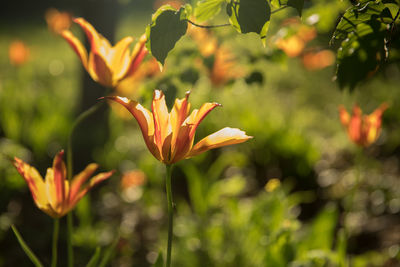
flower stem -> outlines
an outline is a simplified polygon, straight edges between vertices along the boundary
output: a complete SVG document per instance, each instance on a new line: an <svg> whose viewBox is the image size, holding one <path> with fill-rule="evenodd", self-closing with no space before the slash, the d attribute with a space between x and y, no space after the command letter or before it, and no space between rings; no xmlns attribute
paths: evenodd
<svg viewBox="0 0 400 267"><path fill-rule="evenodd" d="M73 267L74 263L74 256L72 242L73 227L72 218L72 212L69 212L67 215L67 247L68 263L68 267Z"/></svg>
<svg viewBox="0 0 400 267"><path fill-rule="evenodd" d="M82 113L78 116L73 125L68 139L67 148L67 175L68 181L72 181L73 171L73 149L72 142L74 133L78 125L87 118L96 112L101 106L103 102L98 103ZM73 225L73 221L72 212L67 213L67 241L68 263L67 267L74 267L74 255L72 243Z"/></svg>
<svg viewBox="0 0 400 267"><path fill-rule="evenodd" d="M57 265L57 248L58 244L59 228L59 219L57 218L55 219L54 220L53 238L52 247L52 260L51 267L56 267Z"/></svg>
<svg viewBox="0 0 400 267"><path fill-rule="evenodd" d="M168 241L167 250L166 267L170 267L171 265L171 256L172 244L173 224L173 203L172 196L171 183L172 165L166 165L167 176L166 179L166 188L168 207Z"/></svg>

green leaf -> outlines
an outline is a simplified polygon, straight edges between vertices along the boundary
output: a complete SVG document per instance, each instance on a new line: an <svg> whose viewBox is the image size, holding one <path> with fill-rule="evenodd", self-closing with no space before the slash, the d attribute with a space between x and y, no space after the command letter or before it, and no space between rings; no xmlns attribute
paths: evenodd
<svg viewBox="0 0 400 267"><path fill-rule="evenodd" d="M95 252L90 260L86 266L87 267L94 267L98 266L98 262L100 258L101 253L100 255L101 250L100 247L97 247L95 251Z"/></svg>
<svg viewBox="0 0 400 267"><path fill-rule="evenodd" d="M14 225L11 225L11 227L18 241L25 253L36 267L43 267L43 265L37 257L29 247L23 239L22 237Z"/></svg>
<svg viewBox="0 0 400 267"><path fill-rule="evenodd" d="M377 2L368 0L360 2L357 6L350 7L345 13L340 20L338 24L332 37L331 42L332 42L336 39L345 39L349 33L354 32L359 24L366 23L372 20L375 20L379 18L389 24L392 22L392 17L389 9L381 2Z"/></svg>
<svg viewBox="0 0 400 267"><path fill-rule="evenodd" d="M271 12L270 6L266 0L239 0L241 1L232 0L227 6L227 13L231 24L235 29L241 33L248 33L253 32L259 34L261 39L265 39L269 24L270 20Z"/></svg>
<svg viewBox="0 0 400 267"><path fill-rule="evenodd" d="M212 18L219 13L220 13L221 9L221 5L226 1L224 0L203 0L197 3L197 7L195 9L195 15L196 19L198 22L202 22L208 20Z"/></svg>
<svg viewBox="0 0 400 267"><path fill-rule="evenodd" d="M273 5L275 7L279 8L287 6L291 7L296 9L300 17L302 16L302 12L304 4L304 0L271 0L271 5Z"/></svg>
<svg viewBox="0 0 400 267"><path fill-rule="evenodd" d="M162 252L160 251L158 255L157 259L153 266L154 267L162 267L164 266L164 262Z"/></svg>
<svg viewBox="0 0 400 267"><path fill-rule="evenodd" d="M98 267L103 267L107 266L108 262L110 261L113 256L117 245L119 240L120 240L120 235L118 234L113 242L107 249L104 254L102 259Z"/></svg>
<svg viewBox="0 0 400 267"><path fill-rule="evenodd" d="M304 0L288 0L287 3L287 5L296 9L300 17L302 16L302 12L304 4Z"/></svg>
<svg viewBox="0 0 400 267"><path fill-rule="evenodd" d="M348 37L342 42L337 54L337 66L336 77L340 87L342 88L349 86L352 90L359 83L375 74L375 73L387 57L387 49L385 40L386 34L386 29L385 25L376 20L365 24L365 23L357 25L356 30L348 35Z"/></svg>
<svg viewBox="0 0 400 267"><path fill-rule="evenodd" d="M148 38L146 46L152 55L163 65L169 52L174 48L177 41L186 33L187 27L187 17L188 19L187 7L181 7L179 11L175 10L175 9L168 5L164 5L157 10L155 14L153 14L151 24L147 26L146 30L146 34Z"/></svg>

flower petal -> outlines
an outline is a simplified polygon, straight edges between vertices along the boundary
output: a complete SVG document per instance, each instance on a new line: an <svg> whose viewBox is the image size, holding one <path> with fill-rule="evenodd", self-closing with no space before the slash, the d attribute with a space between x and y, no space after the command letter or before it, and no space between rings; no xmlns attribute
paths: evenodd
<svg viewBox="0 0 400 267"><path fill-rule="evenodd" d="M91 164L90 164L81 172L73 178L71 185L68 201L70 202L74 202L75 197L77 196L80 189L82 185L94 172L98 167L98 164L93 163Z"/></svg>
<svg viewBox="0 0 400 267"><path fill-rule="evenodd" d="M79 191L74 199L70 202L68 207L68 211L74 208L75 206L82 197L93 187L99 183L109 178L115 171L113 170L114 171L104 172L106 173L101 173L93 177L90 181L83 189Z"/></svg>
<svg viewBox="0 0 400 267"><path fill-rule="evenodd" d="M165 138L172 132L171 126L169 124L169 115L167 105L166 107L165 97L162 91L156 89L153 96L152 106L152 110L154 123L154 131L155 129L154 136L155 142L160 152L163 154L162 150ZM169 149L169 147L165 149Z"/></svg>
<svg viewBox="0 0 400 267"><path fill-rule="evenodd" d="M107 96L106 99L112 100L122 105L134 116L138 123L141 129L143 137L148 148L153 155L159 160L161 160L160 152L157 147L154 141L154 131L155 133L154 126L153 117L152 113L137 102L124 97L116 96Z"/></svg>
<svg viewBox="0 0 400 267"><path fill-rule="evenodd" d="M140 64L146 55L147 55L148 51L145 46L145 44L147 40L147 38L145 34L143 34L139 40L139 41L135 46L132 52L130 62L129 68L126 73L121 79L123 79L134 74L138 68Z"/></svg>
<svg viewBox="0 0 400 267"><path fill-rule="evenodd" d="M244 131L238 130L240 129L234 128L226 127L204 138L196 144L187 156L187 158L197 155L211 149L234 144L238 144L246 141L252 138L251 136L247 136Z"/></svg>
<svg viewBox="0 0 400 267"><path fill-rule="evenodd" d="M341 105L339 107L339 114L340 120L343 126L347 127L349 123L350 119L350 115L344 107L345 106Z"/></svg>
<svg viewBox="0 0 400 267"><path fill-rule="evenodd" d="M103 45L108 51L111 47L110 43L103 37L103 36L99 34L93 26L83 18L76 18L72 20L79 25L84 31L91 45L91 51L95 53L101 53L100 49Z"/></svg>
<svg viewBox="0 0 400 267"><path fill-rule="evenodd" d="M86 49L80 41L80 40L75 37L69 30L64 30L61 34L61 35L69 44L73 49L78 56L82 63L85 69L87 69L88 63L88 57Z"/></svg>
<svg viewBox="0 0 400 267"><path fill-rule="evenodd" d="M171 151L172 154L171 157L174 157L176 151L175 150L177 138L181 129L181 127L183 123L188 115L190 108L190 103L188 103L188 99L191 91L187 91L184 99L176 99L173 107L170 114L170 122L172 129Z"/></svg>
<svg viewBox="0 0 400 267"><path fill-rule="evenodd" d="M121 40L112 48L111 49L111 56L108 62L109 62L110 67L113 71L114 76L113 78L116 82L122 78L126 73L130 65L129 47L133 40L133 38L131 37L126 37Z"/></svg>
<svg viewBox="0 0 400 267"><path fill-rule="evenodd" d="M54 191L56 195L57 203L61 203L64 204L67 196L66 193L65 187L66 175L66 168L64 163L62 159L64 152L65 151L60 151L55 157L53 161L53 169L52 167L53 173L55 190Z"/></svg>
<svg viewBox="0 0 400 267"><path fill-rule="evenodd" d="M89 56L88 71L94 81L98 82L103 85L107 87L112 87L114 86L112 73L106 62L102 56L96 53L91 52Z"/></svg>
<svg viewBox="0 0 400 267"><path fill-rule="evenodd" d="M189 124L193 124L193 125L189 134L189 138L192 139L194 138L195 132L197 128L200 123L208 114L210 112L215 108L222 105L216 103L206 103L202 105L198 111L194 109L193 113L196 111L195 116L190 120L185 123ZM189 117L190 118L193 116Z"/></svg>
<svg viewBox="0 0 400 267"><path fill-rule="evenodd" d="M365 122L364 120L365 126L365 140L366 144L369 145L376 141L380 134L381 128L382 117L383 113L388 107L387 103L384 103L372 113L369 115L365 117Z"/></svg>
<svg viewBox="0 0 400 267"><path fill-rule="evenodd" d="M38 208L44 210L48 209L49 202L48 202L46 194L45 185L43 179L37 170L33 167L16 157L15 156L13 164L17 170L27 183L32 195L34 201Z"/></svg>

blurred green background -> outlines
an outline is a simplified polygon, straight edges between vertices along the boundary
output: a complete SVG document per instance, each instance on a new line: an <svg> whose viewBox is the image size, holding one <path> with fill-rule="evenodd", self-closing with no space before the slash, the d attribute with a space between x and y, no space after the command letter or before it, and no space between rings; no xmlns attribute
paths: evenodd
<svg viewBox="0 0 400 267"><path fill-rule="evenodd" d="M224 106L215 110L201 123L196 135L196 140L227 126L243 129L254 138L243 144L215 150L177 164L173 172L173 192L176 205L173 256L173 266L399 266L400 220L400 116L399 65L390 65L352 92L340 90L334 80L334 61L325 68L311 70L305 67L305 52L335 49L327 45L340 14L348 4L337 1L307 1L302 22L318 33L296 57L290 57L277 44L279 40L299 33L299 24L285 19L296 14L290 10L277 14L272 23L265 48L255 34L239 35L229 27L207 31L207 39L214 40L226 51L228 60L202 54L201 48L207 44L196 40L195 34L186 34L169 55L163 72L145 76L112 93L138 99L149 109L154 88L164 90L170 108L176 97L182 98L185 91L191 90L191 106L196 108L205 102L219 102ZM112 42L128 35L139 37L145 30L157 3L146 0L79 1L10 1L0 15L0 266L30 266L9 226L14 223L25 239L46 265L50 263L52 219L34 206L28 187L8 160L16 155L37 168L42 175L49 166L56 152L66 148L67 139L73 123L78 114L97 102L97 98L106 94L106 90L93 82L83 69L76 55L61 37L49 31L44 16L47 9L54 8L86 18L95 28ZM150 266L155 260L159 251L165 251L167 234L166 199L164 188L165 169L147 150L136 122L129 113L114 106L104 105L102 109L78 127L74 142L75 174L91 162L98 162L103 170L117 169L117 174L93 190L80 203L74 213L76 266L85 266L98 245L105 249L120 235L110 266ZM376 143L365 149L360 149L350 141L340 123L337 108L341 103L349 110L356 101L367 114L385 101L391 106L384 114L382 134ZM17 67L9 62L9 45L16 40L22 41L29 50L29 59ZM59 266L66 266L65 223L62 219ZM73 24L72 31L85 40L80 28ZM226 23L222 15L214 20L215 24ZM145 61L150 65L152 61L149 55Z"/></svg>

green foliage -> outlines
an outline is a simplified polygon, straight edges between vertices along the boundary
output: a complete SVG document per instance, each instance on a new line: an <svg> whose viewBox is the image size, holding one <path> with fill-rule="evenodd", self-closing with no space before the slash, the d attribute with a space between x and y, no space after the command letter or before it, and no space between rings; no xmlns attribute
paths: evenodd
<svg viewBox="0 0 400 267"><path fill-rule="evenodd" d="M238 32L243 33L248 33L253 32L259 34L261 39L265 39L268 30L271 14L271 8L266 0L241 0L239 1L232 1L228 4L226 9L229 20L231 24Z"/></svg>
<svg viewBox="0 0 400 267"><path fill-rule="evenodd" d="M178 11L168 5L163 5L165 6L160 7L155 14L153 14L151 23L146 29L146 34L148 38L148 41L146 45L151 54L163 65L168 54L174 47L177 41L186 33L187 27L187 21L188 15L187 8L183 7Z"/></svg>
<svg viewBox="0 0 400 267"><path fill-rule="evenodd" d="M271 0L271 4L279 8L287 6L294 8L295 8L299 15L300 16L302 16L302 12L304 5L304 0Z"/></svg>
<svg viewBox="0 0 400 267"><path fill-rule="evenodd" d="M336 75L340 88L348 87L352 90L356 85L374 75L381 66L388 61L390 46L391 33L396 19L391 13L390 6L393 1L377 1L365 0L359 2L354 6L347 9L337 26L333 35L332 40L339 39L343 39L337 54L337 68Z"/></svg>
<svg viewBox="0 0 400 267"><path fill-rule="evenodd" d="M154 267L162 267L164 266L164 262L162 252L160 251L157 257L157 259L153 266Z"/></svg>
<svg viewBox="0 0 400 267"><path fill-rule="evenodd" d="M202 22L211 19L215 16L220 13L222 4L225 3L225 0L204 0L197 2L197 5L194 11L194 15L195 15L197 21Z"/></svg>

